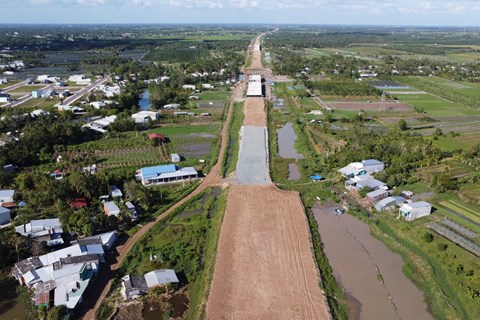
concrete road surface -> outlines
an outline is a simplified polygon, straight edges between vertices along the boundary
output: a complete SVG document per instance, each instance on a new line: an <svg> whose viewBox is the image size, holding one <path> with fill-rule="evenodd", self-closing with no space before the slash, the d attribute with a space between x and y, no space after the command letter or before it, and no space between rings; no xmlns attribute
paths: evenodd
<svg viewBox="0 0 480 320"><path fill-rule="evenodd" d="M268 163L267 144L267 135L265 127L243 126L240 134L241 138L239 156L236 172L236 180L242 184L255 185L269 184L270 182L267 164Z"/></svg>

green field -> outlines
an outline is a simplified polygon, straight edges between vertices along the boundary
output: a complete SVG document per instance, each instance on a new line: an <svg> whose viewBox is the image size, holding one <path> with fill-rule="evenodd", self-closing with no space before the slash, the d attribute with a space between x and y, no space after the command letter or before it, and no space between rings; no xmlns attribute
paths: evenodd
<svg viewBox="0 0 480 320"><path fill-rule="evenodd" d="M476 145L480 144L480 134L470 134L462 135L454 137L450 136L439 136L436 140L432 140L434 144L442 151L450 151L459 150L476 146Z"/></svg>
<svg viewBox="0 0 480 320"><path fill-rule="evenodd" d="M464 94L471 97L480 97L480 86L479 84L463 81L462 82L458 81L453 81L441 78L435 77L429 77L425 80L438 86Z"/></svg>
<svg viewBox="0 0 480 320"><path fill-rule="evenodd" d="M229 92L225 91L205 91L197 95L202 100L226 100L229 96Z"/></svg>
<svg viewBox="0 0 480 320"><path fill-rule="evenodd" d="M480 204L480 183L472 183L474 184L469 184L463 185L460 189L460 193L465 197L478 204Z"/></svg>
<svg viewBox="0 0 480 320"><path fill-rule="evenodd" d="M195 48L190 48L185 46L180 48L168 48L170 47L163 48L161 47L151 51L142 59L148 61L159 61L171 63L182 63L195 61L210 56L208 50Z"/></svg>
<svg viewBox="0 0 480 320"><path fill-rule="evenodd" d="M399 95L398 98L400 102L407 104L417 109L422 109L428 114L432 116L443 117L459 116L463 116L480 115L480 110L476 110L468 108L460 104L449 101L435 96L430 94L411 94L407 95Z"/></svg>
<svg viewBox="0 0 480 320"><path fill-rule="evenodd" d="M168 125L146 131L146 134L155 133L160 133L168 137L172 135L187 134L197 134L206 133L215 134L219 132L221 125L219 124L209 124L207 125L190 125L174 126Z"/></svg>

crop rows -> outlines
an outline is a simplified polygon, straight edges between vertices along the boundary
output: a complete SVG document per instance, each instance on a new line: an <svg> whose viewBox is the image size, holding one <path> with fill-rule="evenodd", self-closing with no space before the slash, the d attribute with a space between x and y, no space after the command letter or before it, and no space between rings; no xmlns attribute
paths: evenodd
<svg viewBox="0 0 480 320"><path fill-rule="evenodd" d="M463 206L457 203L450 200L448 201L439 202L441 203L439 204L462 215L473 220L473 221L480 222L480 213L477 212Z"/></svg>
<svg viewBox="0 0 480 320"><path fill-rule="evenodd" d="M464 236L469 238L474 239L478 237L478 234L471 230L466 228L459 224L453 221L448 219L444 219L442 222L442 224L448 227L454 231Z"/></svg>
<svg viewBox="0 0 480 320"><path fill-rule="evenodd" d="M480 257L480 245L451 230L444 226L436 223L429 223L428 227L442 236L448 239L469 251Z"/></svg>
<svg viewBox="0 0 480 320"><path fill-rule="evenodd" d="M170 63L183 63L195 61L208 56L208 51L203 49L176 48L159 48L145 55L144 60L149 61L166 61Z"/></svg>

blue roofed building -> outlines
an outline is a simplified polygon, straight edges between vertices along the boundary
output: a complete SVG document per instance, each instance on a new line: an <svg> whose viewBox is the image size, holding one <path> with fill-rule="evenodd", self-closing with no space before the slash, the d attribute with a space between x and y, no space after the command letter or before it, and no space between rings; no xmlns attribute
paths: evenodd
<svg viewBox="0 0 480 320"><path fill-rule="evenodd" d="M192 167L187 167L183 168L172 164L142 168L136 172L136 180L141 182L145 186L179 182L196 179L198 178L198 172Z"/></svg>

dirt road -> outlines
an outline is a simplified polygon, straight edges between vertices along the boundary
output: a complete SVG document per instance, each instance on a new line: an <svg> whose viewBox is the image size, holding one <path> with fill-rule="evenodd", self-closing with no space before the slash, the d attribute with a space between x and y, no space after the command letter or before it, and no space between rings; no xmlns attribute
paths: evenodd
<svg viewBox="0 0 480 320"><path fill-rule="evenodd" d="M330 319L329 310L318 284L319 280L317 270L313 260L308 228L303 206L297 193L282 191L272 185L262 186L246 186L236 185L230 187L226 213L220 237L213 283L207 307L207 319Z"/></svg>

